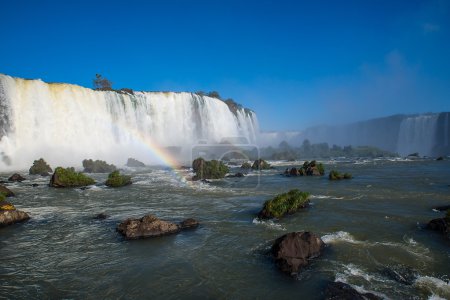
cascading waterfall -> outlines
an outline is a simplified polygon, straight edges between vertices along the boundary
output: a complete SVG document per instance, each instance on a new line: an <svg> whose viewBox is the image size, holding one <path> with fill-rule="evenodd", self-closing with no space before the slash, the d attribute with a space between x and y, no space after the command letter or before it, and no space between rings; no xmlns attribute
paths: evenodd
<svg viewBox="0 0 450 300"><path fill-rule="evenodd" d="M71 84L47 84L40 80L24 80L0 74L0 168L25 168L30 166L34 159L42 157L52 165L79 166L84 158L102 159L121 165L131 156L148 163L161 163L150 150L152 144L173 149L180 149L189 159L190 147L200 140L206 140L211 143L218 142L223 138L241 136L246 137L251 143L255 143L258 133L258 122L255 114L248 110L240 109L234 114L225 103L217 99L190 93L136 92L131 94L108 91L96 91Z"/></svg>
<svg viewBox="0 0 450 300"><path fill-rule="evenodd" d="M432 150L435 143L435 135L439 114L433 114L431 115L422 115L405 118L401 123L400 127L397 150L399 154L406 155L417 152L422 156L427 156L432 155Z"/></svg>

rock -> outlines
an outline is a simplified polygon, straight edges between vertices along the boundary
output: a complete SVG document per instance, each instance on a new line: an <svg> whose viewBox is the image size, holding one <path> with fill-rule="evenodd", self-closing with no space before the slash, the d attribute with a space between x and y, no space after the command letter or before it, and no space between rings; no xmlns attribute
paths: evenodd
<svg viewBox="0 0 450 300"><path fill-rule="evenodd" d="M193 180L210 179L219 179L224 178L227 173L229 172L229 168L222 162L216 160L206 161L202 158L198 158L193 161L192 165L193 171L197 174L193 178Z"/></svg>
<svg viewBox="0 0 450 300"><path fill-rule="evenodd" d="M96 214L98 215L94 216L94 219L99 220L103 220L109 218L109 215L108 215L104 213L99 213L101 214Z"/></svg>
<svg viewBox="0 0 450 300"><path fill-rule="evenodd" d="M211 183L211 181L206 179L202 179L201 182L203 183L207 183L207 184Z"/></svg>
<svg viewBox="0 0 450 300"><path fill-rule="evenodd" d="M299 176L300 174L297 168L294 167L290 169L289 174L291 176Z"/></svg>
<svg viewBox="0 0 450 300"><path fill-rule="evenodd" d="M415 281L417 278L417 272L409 268L402 265L398 265L398 266L389 267L382 270L381 273L387 277L400 283L407 285L413 285Z"/></svg>
<svg viewBox="0 0 450 300"><path fill-rule="evenodd" d="M440 161L444 160L444 157L441 156L437 158L436 161Z"/></svg>
<svg viewBox="0 0 450 300"><path fill-rule="evenodd" d="M49 173L52 173L53 171L52 169L46 162L43 158L38 159L40 160L35 160L32 166L30 167L29 172L30 175L34 175L49 176Z"/></svg>
<svg viewBox="0 0 450 300"><path fill-rule="evenodd" d="M106 162L101 160L97 160L93 161L92 159L86 159L82 161L82 163L84 168L84 172L89 173L108 173L112 172L116 170L115 166L111 164L107 164Z"/></svg>
<svg viewBox="0 0 450 300"><path fill-rule="evenodd" d="M255 170L264 170L269 169L271 168L270 164L265 161L266 160L260 159L256 159L258 160L255 160L251 168Z"/></svg>
<svg viewBox="0 0 450 300"><path fill-rule="evenodd" d="M145 164L133 158L128 158L126 165L127 167L131 167L135 168L140 167L145 167Z"/></svg>
<svg viewBox="0 0 450 300"><path fill-rule="evenodd" d="M196 220L192 218L188 218L180 223L180 228L184 230L185 229L193 229L199 226L199 222Z"/></svg>
<svg viewBox="0 0 450 300"><path fill-rule="evenodd" d="M347 179L351 179L352 177L353 176L349 173L346 173L342 174L334 170L331 170L329 174L329 180L336 180Z"/></svg>
<svg viewBox="0 0 450 300"><path fill-rule="evenodd" d="M121 223L117 227L117 231L124 235L128 239L137 239L141 238L154 237L171 234L178 233L180 230L180 228L177 224L161 220L152 215L147 215L139 219L128 219Z"/></svg>
<svg viewBox="0 0 450 300"><path fill-rule="evenodd" d="M450 210L450 205L442 205L444 206L439 206L432 208L435 210L441 211L445 211Z"/></svg>
<svg viewBox="0 0 450 300"><path fill-rule="evenodd" d="M74 168L68 168L56 167L55 171L50 180L49 186L58 188L77 187L81 187L94 184L95 182L93 179L81 173L75 172Z"/></svg>
<svg viewBox="0 0 450 300"><path fill-rule="evenodd" d="M0 226L4 226L9 225L16 223L25 221L29 219L30 218L28 214L22 211L17 210L12 204L3 200L4 201L0 201Z"/></svg>
<svg viewBox="0 0 450 300"><path fill-rule="evenodd" d="M131 180L131 176L123 175L121 175L119 171L114 171L108 175L108 178L105 184L106 185L110 187L120 187L132 184Z"/></svg>
<svg viewBox="0 0 450 300"><path fill-rule="evenodd" d="M33 187L38 187L40 185L38 184L34 183L30 185Z"/></svg>
<svg viewBox="0 0 450 300"><path fill-rule="evenodd" d="M296 275L300 270L300 269L308 264L308 260L319 256L325 245L321 238L310 232L300 231L302 232L292 232L282 236L275 241L271 249L271 252L275 260L277 265L281 271L290 275Z"/></svg>
<svg viewBox="0 0 450 300"><path fill-rule="evenodd" d="M228 178L243 177L246 176L242 173L239 172L234 174L230 175L225 176Z"/></svg>
<svg viewBox="0 0 450 300"><path fill-rule="evenodd" d="M12 191L7 188L6 186L0 185L0 194L2 194L6 197L14 197L15 195Z"/></svg>
<svg viewBox="0 0 450 300"><path fill-rule="evenodd" d="M428 229L440 232L444 234L450 234L450 227L449 222L445 219L447 218L438 218L430 221L427 225L427 227Z"/></svg>
<svg viewBox="0 0 450 300"><path fill-rule="evenodd" d="M251 169L252 165L248 162L244 162L241 166L241 170L242 169L246 170Z"/></svg>
<svg viewBox="0 0 450 300"><path fill-rule="evenodd" d="M360 293L355 289L348 284L341 282L330 282L327 286L325 293L325 299L328 300L381 300L382 298L377 296L372 293Z"/></svg>
<svg viewBox="0 0 450 300"><path fill-rule="evenodd" d="M13 182L21 182L27 179L23 177L19 174L16 173L14 174L8 178L8 181Z"/></svg>
<svg viewBox="0 0 450 300"><path fill-rule="evenodd" d="M297 189L293 189L286 193L276 195L273 199L267 200L264 204L262 210L258 213L258 218L261 219L280 218L287 214L293 213L303 208L306 208L309 204L309 193L305 192L302 192Z"/></svg>

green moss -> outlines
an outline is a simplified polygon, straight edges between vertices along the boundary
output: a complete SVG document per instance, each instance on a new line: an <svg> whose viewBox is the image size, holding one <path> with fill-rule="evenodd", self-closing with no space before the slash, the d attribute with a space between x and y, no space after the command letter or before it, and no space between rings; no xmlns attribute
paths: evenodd
<svg viewBox="0 0 450 300"><path fill-rule="evenodd" d="M52 172L53 172L52 168L49 166L43 158L38 159L40 160L35 160L29 170L29 174L32 175L47 175Z"/></svg>
<svg viewBox="0 0 450 300"><path fill-rule="evenodd" d="M317 164L317 168L320 174L323 175L325 174L325 171L322 163L318 163L320 164Z"/></svg>
<svg viewBox="0 0 450 300"><path fill-rule="evenodd" d="M0 193L0 201L5 201L6 197L3 193Z"/></svg>
<svg viewBox="0 0 450 300"><path fill-rule="evenodd" d="M256 159L258 160L255 160L252 166L252 169L257 170L262 170L269 169L271 168L270 164L265 161L266 160L260 159Z"/></svg>
<svg viewBox="0 0 450 300"><path fill-rule="evenodd" d="M107 173L112 172L116 170L116 167L112 164L108 164L104 161L100 160L96 160L94 161L91 159L84 159L82 163L84 168L84 172L91 173Z"/></svg>
<svg viewBox="0 0 450 300"><path fill-rule="evenodd" d="M286 193L279 194L274 198L265 202L262 210L259 215L260 218L280 218L286 214L290 214L298 210L307 206L309 202L309 193L301 191L297 189L293 189Z"/></svg>
<svg viewBox="0 0 450 300"><path fill-rule="evenodd" d="M224 178L227 173L229 172L229 168L224 164L220 161L215 160L207 161L202 158L198 158L193 161L193 169L196 174L193 179L195 180L206 179L217 179Z"/></svg>
<svg viewBox="0 0 450 300"><path fill-rule="evenodd" d="M251 169L252 165L248 162L244 162L241 166L242 169Z"/></svg>
<svg viewBox="0 0 450 300"><path fill-rule="evenodd" d="M131 176L123 175L121 175L119 171L114 171L108 175L108 178L105 184L110 187L119 187L131 184Z"/></svg>
<svg viewBox="0 0 450 300"><path fill-rule="evenodd" d="M329 174L329 179L332 180L350 179L352 178L352 175L350 173L346 173L342 174L335 170L331 170Z"/></svg>
<svg viewBox="0 0 450 300"><path fill-rule="evenodd" d="M75 168L67 168L57 167L52 177L50 182L50 186L57 187L78 187L90 185L95 184L95 181L91 178L87 176L80 172L75 172Z"/></svg>

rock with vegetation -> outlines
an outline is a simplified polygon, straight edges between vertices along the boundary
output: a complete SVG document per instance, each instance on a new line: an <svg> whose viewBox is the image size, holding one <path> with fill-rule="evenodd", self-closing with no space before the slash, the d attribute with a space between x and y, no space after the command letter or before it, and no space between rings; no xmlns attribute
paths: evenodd
<svg viewBox="0 0 450 300"><path fill-rule="evenodd" d="M12 175L8 178L8 181L13 182L21 182L27 179L25 178L24 177L17 173L16 173Z"/></svg>
<svg viewBox="0 0 450 300"><path fill-rule="evenodd" d="M46 162L43 158L38 159L40 160L35 160L32 166L30 167L29 172L30 175L34 175L49 176L53 171L52 169Z"/></svg>
<svg viewBox="0 0 450 300"><path fill-rule="evenodd" d="M270 164L265 161L266 160L260 159L256 159L258 160L255 160L251 168L254 170L264 170L269 169L271 168Z"/></svg>
<svg viewBox="0 0 450 300"><path fill-rule="evenodd" d="M293 177L302 176L320 176L324 175L324 168L322 163L318 163L314 160L310 162L306 160L302 166L298 168L294 167L285 171L284 175Z"/></svg>
<svg viewBox="0 0 450 300"><path fill-rule="evenodd" d="M248 162L244 162L241 166L241 169L247 170L251 169L252 165Z"/></svg>
<svg viewBox="0 0 450 300"><path fill-rule="evenodd" d="M278 267L281 271L295 277L302 268L308 264L308 261L320 255L325 245L321 238L313 233L305 231L298 232L292 232L279 237L274 243L271 249L271 253Z"/></svg>
<svg viewBox="0 0 450 300"><path fill-rule="evenodd" d="M309 193L301 191L297 189L293 189L286 193L279 194L272 199L265 202L263 208L258 215L258 218L263 219L280 218L287 214L291 214L303 208L306 208L309 204Z"/></svg>
<svg viewBox="0 0 450 300"><path fill-rule="evenodd" d="M55 171L50 180L49 186L52 187L61 188L78 187L82 187L95 184L95 181L91 178L87 176L80 172L76 172L74 168L68 168L56 167Z"/></svg>
<svg viewBox="0 0 450 300"><path fill-rule="evenodd" d="M330 300L346 299L351 300L379 300L384 299L372 293L360 293L350 285L346 283L340 282L330 282L327 286L325 293L325 298L323 299Z"/></svg>
<svg viewBox="0 0 450 300"><path fill-rule="evenodd" d="M329 174L329 180L336 180L347 179L351 179L352 177L353 176L349 173L346 173L342 174L335 170L331 170Z"/></svg>
<svg viewBox="0 0 450 300"><path fill-rule="evenodd" d="M25 212L17 210L14 206L14 205L6 201L5 202L5 198L2 193L1 195L0 193L0 226L4 226L9 225L16 223L25 221L29 219L29 215Z"/></svg>
<svg viewBox="0 0 450 300"><path fill-rule="evenodd" d="M229 169L223 162L215 160L207 161L202 158L198 158L193 161L192 166L193 169L196 174L193 178L193 180L214 179L219 179L224 178L229 171Z"/></svg>
<svg viewBox="0 0 450 300"><path fill-rule="evenodd" d="M440 156L439 157L435 159L438 161L443 161L444 159L444 157Z"/></svg>
<svg viewBox="0 0 450 300"><path fill-rule="evenodd" d="M117 231L123 235L128 239L137 239L142 238L155 237L177 233L183 229L187 229L194 228L198 226L198 222L193 219L188 219L180 223L180 225L170 222L159 219L153 215L147 215L139 219L135 219L129 218L124 221L117 226Z"/></svg>
<svg viewBox="0 0 450 300"><path fill-rule="evenodd" d="M3 185L0 185L0 195L3 195L5 197L14 197L15 195L10 189Z"/></svg>
<svg viewBox="0 0 450 300"><path fill-rule="evenodd" d="M91 159L84 159L82 163L84 168L84 172L89 173L108 173L112 172L116 170L116 166L112 164L108 164L104 161L100 160L96 160L94 161Z"/></svg>
<svg viewBox="0 0 450 300"><path fill-rule="evenodd" d="M121 175L119 171L114 171L108 175L108 178L105 184L106 185L110 187L120 187L132 184L131 180L131 176L123 175Z"/></svg>
<svg viewBox="0 0 450 300"><path fill-rule="evenodd" d="M141 162L140 161L133 158L128 158L126 165L128 167L136 168L139 167L145 167L145 164Z"/></svg>
<svg viewBox="0 0 450 300"><path fill-rule="evenodd" d="M450 209L448 209L445 216L443 218L439 218L431 220L427 225L427 228L431 230L437 231L445 235L449 238L450 238Z"/></svg>

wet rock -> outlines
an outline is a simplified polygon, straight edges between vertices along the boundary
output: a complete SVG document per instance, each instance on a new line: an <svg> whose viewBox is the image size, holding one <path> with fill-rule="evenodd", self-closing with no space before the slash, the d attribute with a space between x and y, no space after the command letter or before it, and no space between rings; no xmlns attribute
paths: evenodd
<svg viewBox="0 0 450 300"><path fill-rule="evenodd" d="M408 285L413 285L415 281L417 278L417 273L413 270L407 267L402 265L397 265L399 266L394 266L386 268L381 271L382 274L391 279L403 284Z"/></svg>
<svg viewBox="0 0 450 300"><path fill-rule="evenodd" d="M40 185L38 184L34 183L30 185L33 187L38 187Z"/></svg>
<svg viewBox="0 0 450 300"><path fill-rule="evenodd" d="M450 234L450 226L448 220L445 218L437 218L439 219L434 219L430 221L427 225L427 227L428 229L440 232L444 234Z"/></svg>
<svg viewBox="0 0 450 300"><path fill-rule="evenodd" d="M433 208L434 210L441 211L445 211L450 210L450 205L445 205L441 206L438 206Z"/></svg>
<svg viewBox="0 0 450 300"><path fill-rule="evenodd" d="M435 160L440 161L444 160L444 157L441 156L439 157Z"/></svg>
<svg viewBox="0 0 450 300"><path fill-rule="evenodd" d="M271 249L271 252L277 265L281 271L290 275L295 275L299 272L301 268L307 265L309 260L319 256L325 245L321 238L310 232L300 231L302 232L292 232L282 236L275 241Z"/></svg>
<svg viewBox="0 0 450 300"><path fill-rule="evenodd" d="M109 218L109 215L108 215L104 213L101 213L97 214L95 217L94 215L94 219L99 220L103 220Z"/></svg>
<svg viewBox="0 0 450 300"><path fill-rule="evenodd" d="M188 218L180 223L180 228L184 230L185 229L193 229L199 226L199 222L196 220L192 218Z"/></svg>
<svg viewBox="0 0 450 300"><path fill-rule="evenodd" d="M325 299L328 300L378 300L383 298L379 297L372 293L360 293L350 285L342 282L330 282L327 286L325 293Z"/></svg>
<svg viewBox="0 0 450 300"><path fill-rule="evenodd" d="M15 195L14 193L5 186L4 185L0 185L0 194L2 194L6 197L14 197Z"/></svg>
<svg viewBox="0 0 450 300"><path fill-rule="evenodd" d="M133 158L128 158L126 165L127 167L131 167L135 168L140 167L145 167L145 164L142 162Z"/></svg>
<svg viewBox="0 0 450 300"><path fill-rule="evenodd" d="M35 175L48 176L53 172L52 168L49 166L43 158L38 159L40 160L35 160L29 170L29 174L31 175Z"/></svg>
<svg viewBox="0 0 450 300"><path fill-rule="evenodd" d="M228 178L244 177L245 175L243 173L240 172L230 175L225 176Z"/></svg>
<svg viewBox="0 0 450 300"><path fill-rule="evenodd" d="M3 200L4 201L0 201L0 226L5 226L20 222L26 221L30 218L28 214L25 212L17 210L12 204L8 202Z"/></svg>
<svg viewBox="0 0 450 300"><path fill-rule="evenodd" d="M299 176L300 174L298 169L294 167L290 169L289 174L291 176Z"/></svg>
<svg viewBox="0 0 450 300"><path fill-rule="evenodd" d="M16 173L14 174L8 178L8 181L13 182L21 182L27 179L23 177L20 174Z"/></svg>

